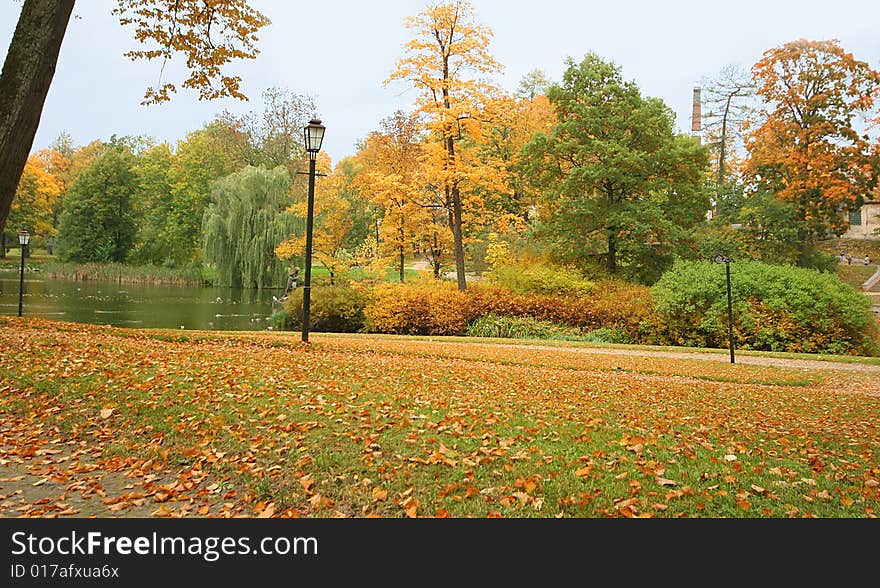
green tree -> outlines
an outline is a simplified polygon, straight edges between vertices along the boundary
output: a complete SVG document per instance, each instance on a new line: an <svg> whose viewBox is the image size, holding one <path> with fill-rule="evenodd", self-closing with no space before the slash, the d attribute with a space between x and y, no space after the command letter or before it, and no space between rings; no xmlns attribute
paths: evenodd
<svg viewBox="0 0 880 588"><path fill-rule="evenodd" d="M292 233L303 232L302 221L286 210L290 205L290 177L286 169L280 166L271 170L248 166L243 170L220 180L214 185L213 200L205 212L203 223L203 235L205 263L216 270L219 284L226 286L252 288L282 288L286 282L285 268L274 252L275 248Z"/></svg>
<svg viewBox="0 0 880 588"><path fill-rule="evenodd" d="M176 157L168 144L161 144L150 149L139 157L136 168L139 185L139 191L136 209L140 221L136 243L131 255L132 260L138 263L146 263L160 265L174 259L179 248L172 234L168 234L169 220L173 218L174 204L172 198L171 177L172 169L176 162Z"/></svg>
<svg viewBox="0 0 880 588"><path fill-rule="evenodd" d="M134 155L127 149L118 144L108 146L74 182L65 198L64 207L59 221L58 254L61 259L78 262L123 262L134 243L136 228L133 200L138 189Z"/></svg>
<svg viewBox="0 0 880 588"><path fill-rule="evenodd" d="M706 151L691 138L674 133L674 114L660 99L643 97L635 83L623 81L619 67L590 53L579 64L569 59L563 82L550 88L548 96L556 111L556 124L548 134L539 134L525 146L528 167L543 191L547 236L553 249L562 260L583 263L596 254L603 255L608 273L618 274L622 268L626 274L647 281L657 278L656 272L678 251L683 251L689 237L688 230L702 220L710 202L704 188L708 161Z"/></svg>
<svg viewBox="0 0 880 588"><path fill-rule="evenodd" d="M238 170L232 156L225 148L225 143L216 136L209 125L205 128L191 133L177 145L175 163L170 171L170 204L162 231L163 239L168 242L170 260L176 265L202 260L202 223L205 212L212 199L212 189L216 181Z"/></svg>

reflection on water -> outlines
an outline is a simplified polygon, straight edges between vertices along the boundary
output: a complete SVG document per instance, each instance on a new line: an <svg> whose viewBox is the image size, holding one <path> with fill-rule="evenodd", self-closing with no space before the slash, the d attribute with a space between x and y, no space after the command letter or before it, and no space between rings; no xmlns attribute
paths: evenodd
<svg viewBox="0 0 880 588"><path fill-rule="evenodd" d="M47 279L39 274L26 274L23 301L23 315L66 321L128 327L216 330L265 330L269 327L267 319L280 306L273 301L273 295L279 295L277 290L252 290L165 285L139 285ZM19 281L18 270L0 271L0 314L16 315L18 311Z"/></svg>

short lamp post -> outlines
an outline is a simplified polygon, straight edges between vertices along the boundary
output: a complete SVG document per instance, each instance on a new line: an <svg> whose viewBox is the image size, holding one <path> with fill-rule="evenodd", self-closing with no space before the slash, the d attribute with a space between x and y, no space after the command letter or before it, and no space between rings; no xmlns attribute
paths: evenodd
<svg viewBox="0 0 880 588"><path fill-rule="evenodd" d="M731 364L735 364L734 339L732 307L732 298L731 277L730 266L731 258L726 255L720 254L715 256L714 261L719 264L725 264L726 268L727 305L728 309L728 326L729 342L730 360Z"/></svg>
<svg viewBox="0 0 880 588"><path fill-rule="evenodd" d="M320 119L313 118L304 129L305 148L309 156L309 179L307 209L305 257L305 274L303 288L302 342L308 342L310 323L310 302L313 229L314 200L316 169L316 160L322 144L325 129Z"/></svg>
<svg viewBox="0 0 880 588"><path fill-rule="evenodd" d="M19 241L21 252L20 279L19 299L18 308L18 316L21 318L23 309L23 291L24 277L25 255L25 250L29 242L30 236L29 232L26 230L22 230L19 234Z"/></svg>

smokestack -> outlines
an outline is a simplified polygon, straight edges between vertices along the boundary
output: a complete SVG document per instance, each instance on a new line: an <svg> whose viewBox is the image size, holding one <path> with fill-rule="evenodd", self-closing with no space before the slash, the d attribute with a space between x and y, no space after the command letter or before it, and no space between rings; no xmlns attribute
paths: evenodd
<svg viewBox="0 0 880 588"><path fill-rule="evenodd" d="M701 89L698 87L693 89L693 100L692 123L692 132L696 137L700 138L700 134L702 130L702 119L701 96Z"/></svg>

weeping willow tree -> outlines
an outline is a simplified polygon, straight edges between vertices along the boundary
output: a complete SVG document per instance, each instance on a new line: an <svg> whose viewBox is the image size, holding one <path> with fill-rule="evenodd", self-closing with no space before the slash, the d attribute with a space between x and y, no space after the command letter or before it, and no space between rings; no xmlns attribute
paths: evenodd
<svg viewBox="0 0 880 588"><path fill-rule="evenodd" d="M216 183L212 192L213 202L208 206L203 219L203 244L206 265L216 270L219 285L249 288L282 288L286 283L286 269L274 254L274 248L292 233L303 233L302 220L285 211L291 203L289 192L290 178L286 169L280 166L271 170L261 167L247 167L240 172L227 176Z"/></svg>

